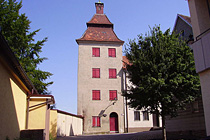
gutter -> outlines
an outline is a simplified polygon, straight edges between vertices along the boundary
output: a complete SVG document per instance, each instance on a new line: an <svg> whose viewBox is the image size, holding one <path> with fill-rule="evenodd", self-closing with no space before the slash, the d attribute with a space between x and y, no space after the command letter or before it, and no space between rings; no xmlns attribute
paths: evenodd
<svg viewBox="0 0 210 140"><path fill-rule="evenodd" d="M15 56L8 44L3 35L0 32L0 42L2 45L0 49L1 50L2 50L1 54L5 56L5 59L9 62L12 67L12 68L16 74L20 79L26 86L31 92L33 90L37 95L38 93L38 92L34 86L31 81L28 77L26 73Z"/></svg>

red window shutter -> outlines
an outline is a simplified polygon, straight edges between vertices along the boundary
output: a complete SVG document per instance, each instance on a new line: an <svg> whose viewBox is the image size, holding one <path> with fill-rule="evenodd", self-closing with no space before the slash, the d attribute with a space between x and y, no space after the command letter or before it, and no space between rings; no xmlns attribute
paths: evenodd
<svg viewBox="0 0 210 140"><path fill-rule="evenodd" d="M117 99L117 91L114 91L114 99Z"/></svg>
<svg viewBox="0 0 210 140"><path fill-rule="evenodd" d="M97 117L97 127L100 127L100 117Z"/></svg>
<svg viewBox="0 0 210 140"><path fill-rule="evenodd" d="M100 68L93 68L92 71L92 78L100 78Z"/></svg>
<svg viewBox="0 0 210 140"><path fill-rule="evenodd" d="M116 78L116 69L109 69L109 78Z"/></svg>
<svg viewBox="0 0 210 140"><path fill-rule="evenodd" d="M110 92L110 100L112 100L113 99L111 90Z"/></svg>
<svg viewBox="0 0 210 140"><path fill-rule="evenodd" d="M108 52L110 58L111 56L111 49L109 47Z"/></svg>
<svg viewBox="0 0 210 140"><path fill-rule="evenodd" d="M92 48L92 55L94 58L95 54L95 48Z"/></svg>
<svg viewBox="0 0 210 140"><path fill-rule="evenodd" d="M100 78L100 69L96 69L96 78Z"/></svg>
<svg viewBox="0 0 210 140"><path fill-rule="evenodd" d="M100 100L100 92L99 89L96 93L96 100Z"/></svg>
<svg viewBox="0 0 210 140"><path fill-rule="evenodd" d="M113 49L112 53L112 57L116 57L116 49Z"/></svg>
<svg viewBox="0 0 210 140"><path fill-rule="evenodd" d="M92 117L92 126L95 127L96 125L96 121L95 117Z"/></svg>
<svg viewBox="0 0 210 140"><path fill-rule="evenodd" d="M95 100L95 91L92 91L92 100Z"/></svg>
<svg viewBox="0 0 210 140"><path fill-rule="evenodd" d="M96 52L97 57L100 57L100 48L98 48L97 47Z"/></svg>
<svg viewBox="0 0 210 140"><path fill-rule="evenodd" d="M100 57L100 48L92 48L92 56L95 57Z"/></svg>
<svg viewBox="0 0 210 140"><path fill-rule="evenodd" d="M113 78L116 78L116 69L113 69Z"/></svg>
<svg viewBox="0 0 210 140"><path fill-rule="evenodd" d="M92 119L92 127L100 127L100 117L96 116L93 116Z"/></svg>
<svg viewBox="0 0 210 140"><path fill-rule="evenodd" d="M116 49L114 48L109 48L108 51L109 57L116 57Z"/></svg>
<svg viewBox="0 0 210 140"><path fill-rule="evenodd" d="M108 91L110 92L110 100L114 100L117 99L117 90L112 90Z"/></svg>
<svg viewBox="0 0 210 140"><path fill-rule="evenodd" d="M92 77L95 78L96 76L96 72L94 68L92 70Z"/></svg>
<svg viewBox="0 0 210 140"><path fill-rule="evenodd" d="M100 90L93 90L92 93L92 100L100 100Z"/></svg>

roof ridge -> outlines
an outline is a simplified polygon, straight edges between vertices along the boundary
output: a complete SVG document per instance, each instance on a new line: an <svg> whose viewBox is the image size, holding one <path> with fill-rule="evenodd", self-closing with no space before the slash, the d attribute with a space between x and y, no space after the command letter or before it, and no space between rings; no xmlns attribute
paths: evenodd
<svg viewBox="0 0 210 140"><path fill-rule="evenodd" d="M181 18L183 20L188 24L191 26L192 26L191 23L191 17L185 15L179 14L176 15ZM189 20L190 20L190 21L189 22Z"/></svg>

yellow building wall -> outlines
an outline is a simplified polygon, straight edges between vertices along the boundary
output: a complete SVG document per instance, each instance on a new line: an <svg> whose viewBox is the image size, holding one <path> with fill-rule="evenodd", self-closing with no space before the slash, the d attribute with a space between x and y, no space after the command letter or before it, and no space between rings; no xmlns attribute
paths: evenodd
<svg viewBox="0 0 210 140"><path fill-rule="evenodd" d="M9 139L13 139L19 137L20 131L24 129L25 128L26 108L26 92L22 87L19 81L18 81L14 78L10 72L10 70L2 62L0 57L0 104L1 102L0 109L0 138L1 140L5 140L8 135Z"/></svg>
<svg viewBox="0 0 210 140"><path fill-rule="evenodd" d="M24 130L25 129L26 119L26 112L27 100L27 96L19 87L12 79L10 79L13 95L16 109L18 121L19 123L20 130Z"/></svg>
<svg viewBox="0 0 210 140"><path fill-rule="evenodd" d="M57 110L50 110L50 137L55 138L57 135Z"/></svg>
<svg viewBox="0 0 210 140"><path fill-rule="evenodd" d="M29 108L28 129L45 129L45 125L46 111L46 104L42 104L44 105L40 105L32 108ZM46 99L30 99L29 107L45 102L46 102Z"/></svg>

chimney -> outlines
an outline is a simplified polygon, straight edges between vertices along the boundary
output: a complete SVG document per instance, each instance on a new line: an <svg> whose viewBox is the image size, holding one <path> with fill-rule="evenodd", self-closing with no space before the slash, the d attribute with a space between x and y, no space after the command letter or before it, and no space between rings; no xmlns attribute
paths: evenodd
<svg viewBox="0 0 210 140"><path fill-rule="evenodd" d="M100 2L101 1L99 0L99 2L95 3L96 9L96 14L104 14L103 10L104 6L104 3Z"/></svg>

